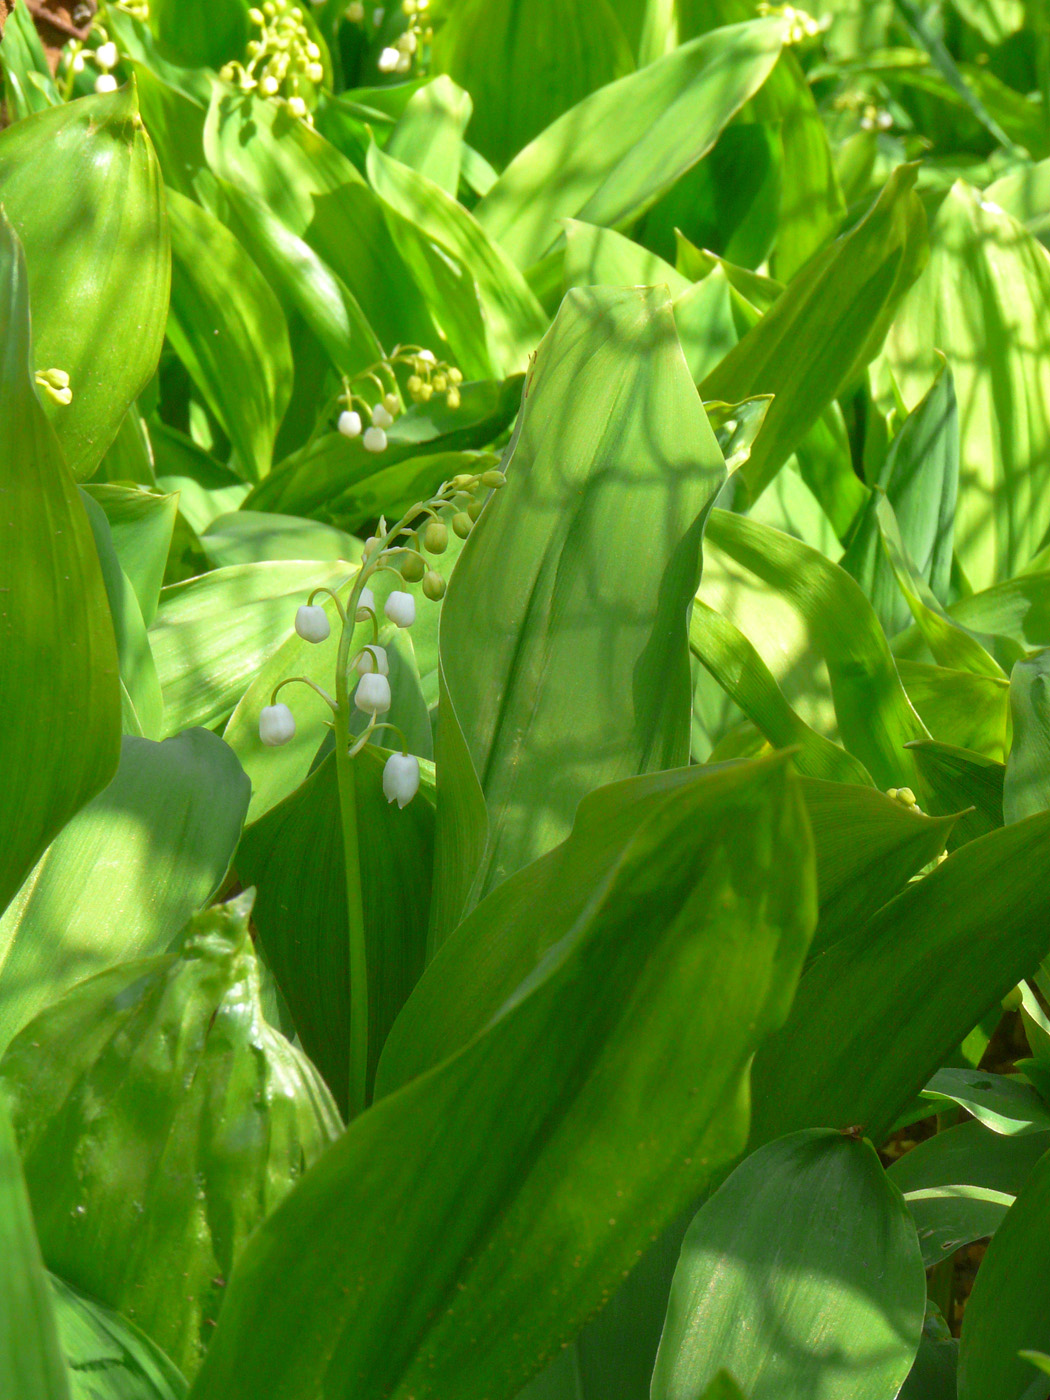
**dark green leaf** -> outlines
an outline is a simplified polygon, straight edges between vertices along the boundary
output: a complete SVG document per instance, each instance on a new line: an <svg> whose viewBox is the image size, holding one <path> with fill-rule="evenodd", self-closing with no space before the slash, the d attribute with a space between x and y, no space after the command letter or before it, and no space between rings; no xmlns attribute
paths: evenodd
<svg viewBox="0 0 1050 1400"><path fill-rule="evenodd" d="M60 1279L51 1277L53 1304L62 1348L69 1368L71 1400L184 1400L188 1385L171 1362L149 1339L124 1318L102 1304L79 1294Z"/></svg>
<svg viewBox="0 0 1050 1400"><path fill-rule="evenodd" d="M151 25L162 52L177 64L194 67L209 66L217 69L226 61L243 57L250 30L247 0L153 0L149 12Z"/></svg>
<svg viewBox="0 0 1050 1400"><path fill-rule="evenodd" d="M930 793L931 810L945 814L955 812L961 814L949 842L951 849L1004 826L1003 810L1004 764L983 755L944 744L927 741L909 745Z"/></svg>

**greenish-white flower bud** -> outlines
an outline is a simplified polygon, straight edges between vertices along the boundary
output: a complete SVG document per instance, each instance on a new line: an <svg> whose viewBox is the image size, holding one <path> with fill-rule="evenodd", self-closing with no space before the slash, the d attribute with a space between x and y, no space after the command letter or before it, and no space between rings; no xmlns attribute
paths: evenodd
<svg viewBox="0 0 1050 1400"><path fill-rule="evenodd" d="M297 119L304 119L307 115L307 109L305 101L297 95L288 99L287 108L291 116Z"/></svg>
<svg viewBox="0 0 1050 1400"><path fill-rule="evenodd" d="M302 639L312 643L320 643L327 639L330 634L330 623L324 608L320 606L302 605L297 611L295 622L295 630Z"/></svg>
<svg viewBox="0 0 1050 1400"><path fill-rule="evenodd" d="M506 478L502 471L493 469L487 471L482 474L480 480L483 487L498 489L502 487L506 484Z"/></svg>
<svg viewBox="0 0 1050 1400"><path fill-rule="evenodd" d="M371 415L371 423L378 428L385 429L392 425L393 419L391 414L381 402L373 407Z"/></svg>
<svg viewBox="0 0 1050 1400"><path fill-rule="evenodd" d="M484 502L477 499L472 499L467 506L467 513L472 522L476 522L480 515L484 507Z"/></svg>
<svg viewBox="0 0 1050 1400"><path fill-rule="evenodd" d="M444 596L446 589L446 580L439 574L432 570L426 572L422 581L421 587L425 597L432 601L438 601Z"/></svg>
<svg viewBox="0 0 1050 1400"><path fill-rule="evenodd" d="M473 521L467 511L462 511L453 515L452 520L452 529L457 536L462 539L466 539L470 533L473 526Z"/></svg>
<svg viewBox="0 0 1050 1400"><path fill-rule="evenodd" d="M95 51L95 59L100 67L107 70L116 66L119 60L119 54L116 44L111 40L99 46Z"/></svg>
<svg viewBox="0 0 1050 1400"><path fill-rule="evenodd" d="M376 603L373 591L366 586L361 592L357 606L356 621L367 621L370 613L375 614Z"/></svg>
<svg viewBox="0 0 1050 1400"><path fill-rule="evenodd" d="M416 553L406 553L397 567L403 579L407 582L418 582L423 578L426 568L423 560Z"/></svg>
<svg viewBox="0 0 1050 1400"><path fill-rule="evenodd" d="M443 553L448 547L448 529L442 521L431 520L424 529L422 537L423 548L429 553L438 554Z"/></svg>
<svg viewBox="0 0 1050 1400"><path fill-rule="evenodd" d="M450 409L455 410L460 406L461 398L459 391L454 385L448 389L446 396L446 404Z"/></svg>
<svg viewBox="0 0 1050 1400"><path fill-rule="evenodd" d="M111 93L117 90L118 84L116 79L111 73L102 73L95 79L94 89L96 93L102 95Z"/></svg>
<svg viewBox="0 0 1050 1400"><path fill-rule="evenodd" d="M377 61L377 66L380 72L386 74L395 72L400 58L399 51L395 48L388 46L383 48Z"/></svg>
<svg viewBox="0 0 1050 1400"><path fill-rule="evenodd" d="M279 703L274 705L265 707L261 710L259 720L259 733L261 742L267 746L280 746L286 743L294 736L296 729L294 717L287 704Z"/></svg>
<svg viewBox="0 0 1050 1400"><path fill-rule="evenodd" d="M366 429L362 438L362 444L367 451L374 453L383 452L387 446L387 436L383 428L374 425Z"/></svg>
<svg viewBox="0 0 1050 1400"><path fill-rule="evenodd" d="M382 400L383 406L393 419L400 412L401 406L400 400L397 395L391 392L386 394Z"/></svg>

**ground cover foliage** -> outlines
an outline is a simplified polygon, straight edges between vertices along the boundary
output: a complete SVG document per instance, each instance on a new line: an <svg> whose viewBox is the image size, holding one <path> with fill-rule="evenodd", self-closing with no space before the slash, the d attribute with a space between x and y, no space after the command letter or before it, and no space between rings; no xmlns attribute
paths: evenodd
<svg viewBox="0 0 1050 1400"><path fill-rule="evenodd" d="M0 138L0 1397L43 1400L1047 1400L1050 1376L1050 11L1041 0L824 0L811 12L733 0L319 0L113 0L60 11L16 2L0 42L6 124Z"/></svg>

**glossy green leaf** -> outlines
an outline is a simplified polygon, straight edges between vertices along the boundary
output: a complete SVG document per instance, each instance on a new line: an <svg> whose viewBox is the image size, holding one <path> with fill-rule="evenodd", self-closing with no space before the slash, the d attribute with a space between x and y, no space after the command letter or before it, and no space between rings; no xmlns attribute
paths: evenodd
<svg viewBox="0 0 1050 1400"><path fill-rule="evenodd" d="M349 934L340 810L334 760L330 754L293 794L249 828L240 845L237 860L240 876L259 885L254 917L268 961L287 1000L302 1045L320 1069L340 1106L346 1109L350 1060L350 997ZM359 842L369 974L369 1075L370 1081L389 1029L424 968L434 824L433 808L419 797L403 809L387 802L382 790L383 755L368 747L355 763Z"/></svg>
<svg viewBox="0 0 1050 1400"><path fill-rule="evenodd" d="M690 686L686 624L696 579L703 521L725 474L722 457L685 366L666 294L647 290L576 289L569 293L535 360L515 435L503 462L509 481L490 503L462 553L444 604L441 640L442 695L437 760L444 782L439 808L432 936L436 946L467 909L499 882L566 836L579 798L598 785L638 772L676 766L688 758ZM466 823L460 803L473 807Z"/></svg>
<svg viewBox="0 0 1050 1400"><path fill-rule="evenodd" d="M175 63L190 67L208 66L218 69L226 60L242 58L251 29L249 22L247 0L153 0L149 10L150 23L162 52Z"/></svg>
<svg viewBox="0 0 1050 1400"><path fill-rule="evenodd" d="M784 34L784 21L771 19L729 27L684 45L637 72L601 88L564 113L518 153L476 209L477 218L489 236L496 239L521 268L536 262L552 247L560 233L559 220L571 216L599 226L618 227L638 215L706 154L737 110L763 83L779 55Z"/></svg>
<svg viewBox="0 0 1050 1400"><path fill-rule="evenodd" d="M983 1015L1037 964L1045 952L1045 929L1050 910L1050 818L1042 814L972 841L898 896L814 962L800 984L788 1023L755 1058L753 1140L758 1143L805 1126L861 1124L873 1141L880 1141L901 1111Z"/></svg>
<svg viewBox="0 0 1050 1400"><path fill-rule="evenodd" d="M462 1050L364 1112L255 1237L227 1297L225 1311L195 1389L195 1400L241 1400L263 1389L275 1400L321 1391L336 1399L512 1396L599 1303L651 1236L669 1223L741 1140L741 1074L757 1038L783 1015L811 925L813 890L805 820L782 759L681 780L645 825L622 833L621 854L566 937L541 960L534 954L526 981ZM642 1103L652 1131L639 1151L638 1116ZM606 789L610 819L618 817L617 789ZM741 813L729 837L726 809Z"/></svg>
<svg viewBox="0 0 1050 1400"><path fill-rule="evenodd" d="M921 271L926 257L925 215L915 190L916 166L905 166L893 174L876 203L859 223L813 259L758 322L699 387L703 398L735 402L753 395L771 393L776 395L753 453L742 471L751 497L756 499L822 412L878 352L900 301Z"/></svg>
<svg viewBox="0 0 1050 1400"><path fill-rule="evenodd" d="M197 729L160 743L128 736L123 742L121 765L112 783L67 824L35 867L0 922L0 1046L4 1046L32 1015L80 979L125 957L163 951L192 913L218 888L234 853L249 799L249 786L230 748L212 734Z"/></svg>
<svg viewBox="0 0 1050 1400"><path fill-rule="evenodd" d="M324 523L299 517L246 510L240 510L220 516L213 520L201 534L201 543L213 568L281 560L355 561L359 559L363 542L342 531Z"/></svg>
<svg viewBox="0 0 1050 1400"><path fill-rule="evenodd" d="M501 376L524 370L549 321L518 268L497 243L492 242L474 216L435 183L391 157L374 144L369 150L367 168L370 181L380 198L460 260L471 273L486 326L490 361Z"/></svg>
<svg viewBox="0 0 1050 1400"><path fill-rule="evenodd" d="M132 584L145 622L151 623L155 615L179 503L177 496L112 484L92 484L84 488L103 510L109 523L113 545L123 570Z"/></svg>
<svg viewBox="0 0 1050 1400"><path fill-rule="evenodd" d="M6 12L0 63L4 82L4 95L10 121L16 121L56 104L60 100L35 23L24 1L16 4Z"/></svg>
<svg viewBox="0 0 1050 1400"><path fill-rule="evenodd" d="M69 1369L70 1400L184 1400L188 1388L185 1380L159 1348L125 1318L101 1304L78 1293L62 1280L51 1276L52 1298L61 1345Z"/></svg>
<svg viewBox="0 0 1050 1400"><path fill-rule="evenodd" d="M394 127L384 149L389 156L416 171L455 199L458 190L463 147L463 136L472 115L473 105L470 94L443 74L420 88L410 99Z"/></svg>
<svg viewBox="0 0 1050 1400"><path fill-rule="evenodd" d="M34 1227L33 1218L6 1099L0 1097L0 1383L3 1393L19 1400L71 1400L67 1369L60 1348L50 1289Z"/></svg>
<svg viewBox="0 0 1050 1400"><path fill-rule="evenodd" d="M149 636L164 695L166 728L169 735L196 724L211 725L225 718L271 653L292 633L296 610L314 588L325 586L337 588L357 569L344 563L304 560L231 565L166 589Z"/></svg>
<svg viewBox="0 0 1050 1400"><path fill-rule="evenodd" d="M1000 763L1004 758L1009 726L1009 687L1006 678L959 671L898 658L897 668L909 697L933 738L943 744L970 750Z"/></svg>
<svg viewBox="0 0 1050 1400"><path fill-rule="evenodd" d="M198 71L178 69L174 81L165 81L172 75L164 71L157 73L152 57L146 62L132 62L143 121L158 158L166 187L188 196L194 196L200 174L205 168L203 148L203 132L208 94L195 98L179 87L181 75L205 76ZM127 48L127 35L118 29L115 36ZM120 20L134 23L129 16L120 14Z"/></svg>
<svg viewBox="0 0 1050 1400"><path fill-rule="evenodd" d="M1050 1132L1050 1111L1033 1088L1021 1080L982 1071L952 1067L942 1069L932 1076L922 1093L923 1099L931 1102L944 1101L956 1103L982 1124L995 1132L1010 1136Z"/></svg>
<svg viewBox="0 0 1050 1400"><path fill-rule="evenodd" d="M1043 1252L1032 1244L1045 1234L1050 1213L1050 1157L1044 1156L1038 1163L990 1244L968 1301L960 1342L959 1371L959 1400L1020 1400L1033 1380L1032 1366L1017 1354L1024 1349L1045 1351L1050 1343L1050 1296Z"/></svg>
<svg viewBox="0 0 1050 1400"><path fill-rule="evenodd" d="M251 480L261 478L270 469L274 439L290 397L293 368L283 312L269 285L239 243L216 218L184 196L170 190L167 199L172 246L172 284L167 336L201 394L229 436L241 472Z"/></svg>
<svg viewBox="0 0 1050 1400"><path fill-rule="evenodd" d="M126 962L83 981L39 1014L8 1047L0 1064L0 1084L8 1095L44 1256L53 1271L140 1325L187 1374L195 1371L224 1298L224 1284L251 1233L342 1130L337 1111L313 1065L263 1020L258 967L248 926L252 891L192 919L177 953Z"/></svg>
<svg viewBox="0 0 1050 1400"><path fill-rule="evenodd" d="M1047 677L1050 666L1050 652L1043 651L1015 664L1010 679L1010 708L1013 732L1013 743L1007 760L1003 789L1003 815L1008 824L1050 807L1050 699L1047 692Z"/></svg>
<svg viewBox="0 0 1050 1400"><path fill-rule="evenodd" d="M887 1179L872 1145L832 1131L811 1129L769 1143L747 1158L699 1211L686 1235L672 1288L652 1386L652 1400L692 1400L723 1366L739 1380L750 1400L878 1400L895 1395L910 1370L919 1342L926 1304L926 1284L915 1229L899 1190Z"/></svg>
<svg viewBox="0 0 1050 1400"><path fill-rule="evenodd" d="M967 1184L1014 1196L1019 1193L1034 1167L1050 1146L1050 1135L1005 1136L994 1133L975 1120L970 1119L920 1142L889 1167L889 1175L906 1195L914 1191L956 1184Z"/></svg>
<svg viewBox="0 0 1050 1400"><path fill-rule="evenodd" d="M1035 309L1050 292L1050 270L1044 249L1015 220L958 181L941 204L930 230L931 257L928 267L903 306L887 342L887 356L906 403L919 401L937 367L935 347L941 347L952 370L963 428L955 545L962 567L973 585L981 589L1016 571L1037 551L1050 524L1050 496L1046 475L1050 461L1050 370Z"/></svg>
<svg viewBox="0 0 1050 1400"><path fill-rule="evenodd" d="M148 488L156 485L153 453L147 426L136 404L131 407L125 415L116 436L106 452L95 474L94 482L100 485L109 483L138 484Z"/></svg>
<svg viewBox="0 0 1050 1400"><path fill-rule="evenodd" d="M59 444L40 404L34 384L26 268L18 241L6 219L0 216L0 524L5 538L0 557L0 635L4 659L0 672L0 709L6 717L0 749L4 794L0 810L0 911L6 906L34 862L71 816L112 778L119 757L120 701L116 651L106 592L89 522L65 466Z"/></svg>
<svg viewBox="0 0 1050 1400"><path fill-rule="evenodd" d="M961 813L949 843L953 847L1004 826L1003 808L1004 764L981 754L944 744L927 741L910 746L924 779L932 811Z"/></svg>
<svg viewBox="0 0 1050 1400"><path fill-rule="evenodd" d="M435 37L434 62L437 70L448 74L470 93L475 106L470 138L481 153L498 166L504 165L527 143L565 111L634 67L624 33L608 0L570 0L556 7L538 6L523 0L468 0L454 7ZM542 79L537 71L536 56L543 55Z"/></svg>
<svg viewBox="0 0 1050 1400"><path fill-rule="evenodd" d="M139 117L133 86L108 95L89 97L40 112L0 133L0 175L5 211L25 249L33 323L35 369L57 368L69 374L73 397L70 405L45 405L71 471L80 479L91 475L119 428L125 413L154 372L162 343L168 305L170 259L160 171Z"/></svg>
<svg viewBox="0 0 1050 1400"><path fill-rule="evenodd" d="M873 484L884 490L898 523L903 552L940 603L948 603L959 466L959 433L958 410L950 368L943 361L932 387L902 424ZM856 578L869 596L887 634L891 637L909 624L912 615L881 544L876 493L870 500L841 564Z"/></svg>
<svg viewBox="0 0 1050 1400"><path fill-rule="evenodd" d="M859 587L845 571L799 541L738 515L715 509L710 516L705 537L705 572L698 595L700 600L735 623L754 644L783 687L787 672L814 666L814 653L824 661L833 707L832 715L847 750L863 763L879 788L919 781L913 758L905 746L909 741L928 737L904 690L877 617Z"/></svg>

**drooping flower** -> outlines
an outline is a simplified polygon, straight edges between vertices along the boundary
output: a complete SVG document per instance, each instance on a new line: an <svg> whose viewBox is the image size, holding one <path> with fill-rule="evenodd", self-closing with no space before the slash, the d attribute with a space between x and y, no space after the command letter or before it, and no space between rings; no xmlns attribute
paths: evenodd
<svg viewBox="0 0 1050 1400"><path fill-rule="evenodd" d="M119 54L116 43L109 41L100 45L95 51L95 60L101 68L107 70L116 66L119 60Z"/></svg>
<svg viewBox="0 0 1050 1400"><path fill-rule="evenodd" d="M381 402L373 407L371 417L372 425L381 429L385 429L392 424L393 418L391 414Z"/></svg>
<svg viewBox="0 0 1050 1400"><path fill-rule="evenodd" d="M412 755L393 753L386 761L383 771L383 790L389 804L397 800L399 808L403 808L414 797L420 785L420 772L418 760Z"/></svg>
<svg viewBox="0 0 1050 1400"><path fill-rule="evenodd" d="M382 647L370 645L362 650L356 661L356 669L359 674L363 675L375 672L382 676L389 676L389 664L386 649Z"/></svg>
<svg viewBox="0 0 1050 1400"><path fill-rule="evenodd" d="M376 604L373 591L370 588L366 587L362 589L358 602L357 608L358 608L356 620L360 621L367 620L368 615L364 610L370 610L374 615L376 608Z"/></svg>
<svg viewBox="0 0 1050 1400"><path fill-rule="evenodd" d="M340 415L337 423L338 431L343 435L349 438L354 438L360 435L362 431L362 422L360 414L353 410L344 410Z"/></svg>
<svg viewBox="0 0 1050 1400"><path fill-rule="evenodd" d="M111 73L102 73L95 79L94 89L97 94L108 94L116 91L118 86L117 80Z"/></svg>
<svg viewBox="0 0 1050 1400"><path fill-rule="evenodd" d="M375 715L385 713L391 708L391 692L389 682L386 676L371 671L362 676L355 692L355 706L364 712Z"/></svg>
<svg viewBox="0 0 1050 1400"><path fill-rule="evenodd" d="M363 434L362 443L366 450L375 453L383 452L387 446L387 437L383 428L376 426L370 426Z"/></svg>
<svg viewBox="0 0 1050 1400"><path fill-rule="evenodd" d="M330 634L330 625L328 617L323 607L318 606L302 605L297 612L295 622L295 630L302 639L312 643L324 642Z"/></svg>
<svg viewBox="0 0 1050 1400"><path fill-rule="evenodd" d="M383 48L378 58L377 65L380 72L385 73L391 73L396 71L400 58L400 53L396 48L388 46Z"/></svg>
<svg viewBox="0 0 1050 1400"><path fill-rule="evenodd" d="M284 702L262 708L259 720L260 740L264 745L274 747L284 745L294 736L296 729L294 717L288 706Z"/></svg>
<svg viewBox="0 0 1050 1400"><path fill-rule="evenodd" d="M384 607L385 616L399 628L409 628L415 621L415 600L410 593L395 590L389 595Z"/></svg>

